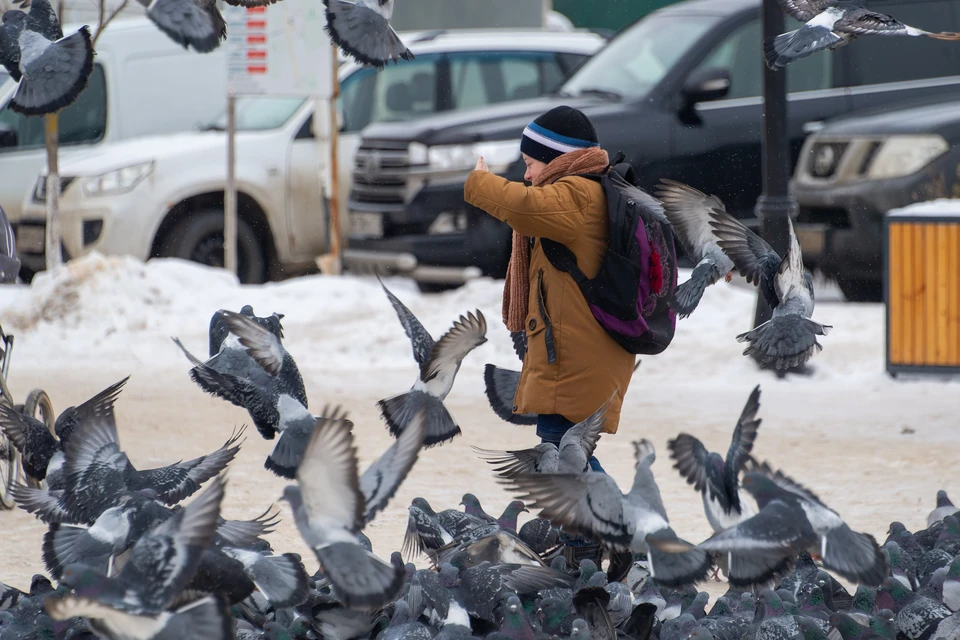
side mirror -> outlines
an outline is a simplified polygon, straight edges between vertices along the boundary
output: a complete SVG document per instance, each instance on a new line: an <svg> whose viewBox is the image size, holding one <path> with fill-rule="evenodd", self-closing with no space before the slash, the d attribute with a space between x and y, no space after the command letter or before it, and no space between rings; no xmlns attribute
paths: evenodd
<svg viewBox="0 0 960 640"><path fill-rule="evenodd" d="M5 148L18 147L18 136L16 130L0 125L0 147Z"/></svg>
<svg viewBox="0 0 960 640"><path fill-rule="evenodd" d="M694 71L687 79L681 91L685 108L689 108L698 103L717 100L726 96L729 92L731 85L731 78L730 73L727 69L717 68L708 68Z"/></svg>

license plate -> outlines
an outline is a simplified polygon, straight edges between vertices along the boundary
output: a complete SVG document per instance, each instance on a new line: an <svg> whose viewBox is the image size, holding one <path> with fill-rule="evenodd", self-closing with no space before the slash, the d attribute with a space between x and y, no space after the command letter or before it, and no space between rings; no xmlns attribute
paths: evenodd
<svg viewBox="0 0 960 640"><path fill-rule="evenodd" d="M45 244L45 227L36 225L24 225L17 228L15 232L16 241L17 253L40 254L44 252Z"/></svg>
<svg viewBox="0 0 960 640"><path fill-rule="evenodd" d="M383 236L383 219L382 214L378 213L362 212L350 212L349 217L349 231L351 236L368 237L373 237L378 238Z"/></svg>

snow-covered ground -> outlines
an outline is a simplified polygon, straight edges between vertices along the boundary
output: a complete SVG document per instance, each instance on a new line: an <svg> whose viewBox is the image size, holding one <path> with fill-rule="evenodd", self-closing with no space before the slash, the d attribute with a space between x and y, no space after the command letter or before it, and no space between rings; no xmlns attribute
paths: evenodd
<svg viewBox="0 0 960 640"><path fill-rule="evenodd" d="M147 467L192 457L219 447L236 425L250 423L245 412L201 392L187 377L188 363L169 337L177 336L198 355L206 356L209 317L217 309L252 304L257 314L284 313L285 344L300 366L314 413L327 404L343 404L354 420L363 465L389 446L390 437L377 416L375 400L405 390L417 375L408 340L375 278L310 276L262 286L241 286L227 273L176 260L139 261L93 255L73 262L53 278L40 274L31 287L0 287L0 325L16 338L9 383L18 399L34 386L46 388L58 410L81 401L128 374L133 374L117 405L121 442L137 465ZM715 451L725 451L733 425L751 389L760 383L762 425L755 452L807 485L856 527L882 538L891 519L903 521L909 528L921 528L939 487L960 494L955 467L959 436L960 382L941 378L891 379L884 371L884 314L882 305L850 305L828 292L820 295L814 319L834 326L811 363L811 376L780 379L745 358L734 336L750 327L756 294L745 287L721 283L708 290L696 314L680 322L674 344L661 356L645 357L627 396L619 433L602 438L597 456L623 487L632 476L632 440L648 436L660 452L655 468L672 524L681 536L696 541L709 535L700 500L671 467L665 442L681 431L693 432ZM518 368L508 334L499 321L502 282L482 279L445 294L423 296L409 280L387 279L387 284L437 337L460 314L478 307L488 318L488 342L467 357L447 404L465 433L453 443L425 451L396 498L367 531L381 555L399 548L410 500L420 494L440 508L455 507L464 492L475 492L490 512L499 512L510 498L467 445L514 449L535 443L533 428L505 425L487 408L481 373L485 363ZM284 483L261 468L273 443L261 440L251 425L242 452L230 468L225 516L254 517L276 502ZM0 581L26 587L31 574L42 571L39 542L45 528L21 511L0 512L0 524L11 547L0 558ZM272 539L275 549L301 552L311 573L316 565L287 516Z"/></svg>

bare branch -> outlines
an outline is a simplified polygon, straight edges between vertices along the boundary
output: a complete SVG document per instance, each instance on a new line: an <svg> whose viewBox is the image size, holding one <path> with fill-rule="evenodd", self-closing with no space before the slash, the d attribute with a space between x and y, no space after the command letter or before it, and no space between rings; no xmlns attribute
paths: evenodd
<svg viewBox="0 0 960 640"><path fill-rule="evenodd" d="M99 0L99 18L97 31L92 41L94 48L100 35L103 31L117 16L122 11L127 7L129 0L124 0L112 11L104 18L106 0Z"/></svg>

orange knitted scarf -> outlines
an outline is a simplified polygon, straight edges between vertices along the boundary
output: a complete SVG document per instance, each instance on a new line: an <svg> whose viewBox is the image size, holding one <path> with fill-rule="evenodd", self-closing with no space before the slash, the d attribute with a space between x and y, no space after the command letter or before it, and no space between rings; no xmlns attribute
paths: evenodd
<svg viewBox="0 0 960 640"><path fill-rule="evenodd" d="M530 256L530 243L528 238L514 231L512 237L512 251L505 278L502 309L503 322L510 332L524 331L528 309L530 278L529 274ZM563 177L574 175L604 173L609 166L609 158L607 152L597 146L564 154L550 162L533 183L534 187L550 184Z"/></svg>

